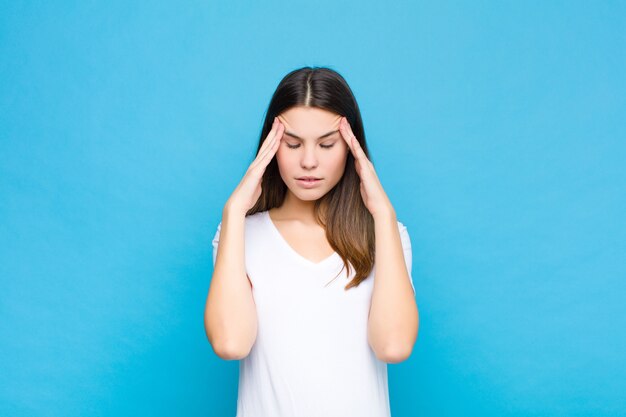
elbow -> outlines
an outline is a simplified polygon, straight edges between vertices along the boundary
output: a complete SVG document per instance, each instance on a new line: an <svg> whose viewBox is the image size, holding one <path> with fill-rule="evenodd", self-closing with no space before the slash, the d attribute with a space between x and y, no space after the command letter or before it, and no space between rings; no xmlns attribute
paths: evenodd
<svg viewBox="0 0 626 417"><path fill-rule="evenodd" d="M221 343L211 343L211 345L215 354L222 359L227 360L240 360L246 358L250 352L250 349L243 348L237 344L226 342Z"/></svg>
<svg viewBox="0 0 626 417"><path fill-rule="evenodd" d="M253 336L233 334L231 332L225 335L223 331L217 332L205 320L205 331L210 344L215 354L222 359L227 360L241 360L248 356L255 342L256 336L256 329L255 327Z"/></svg>
<svg viewBox="0 0 626 417"><path fill-rule="evenodd" d="M413 348L417 339L419 328L419 319L418 317L413 331L402 337L398 337L387 339L382 343L374 344L370 343L378 360L388 363L394 364L402 362L406 360L411 356Z"/></svg>
<svg viewBox="0 0 626 417"><path fill-rule="evenodd" d="M217 337L210 330L210 328L205 321L205 332L209 342L215 354L222 359L227 360L240 360L244 358L249 354L251 347L246 347L241 343L234 342L231 338Z"/></svg>
<svg viewBox="0 0 626 417"><path fill-rule="evenodd" d="M381 351L375 353L378 360L391 364L396 364L404 361L408 359L412 352L412 347L408 345L389 345L384 347Z"/></svg>

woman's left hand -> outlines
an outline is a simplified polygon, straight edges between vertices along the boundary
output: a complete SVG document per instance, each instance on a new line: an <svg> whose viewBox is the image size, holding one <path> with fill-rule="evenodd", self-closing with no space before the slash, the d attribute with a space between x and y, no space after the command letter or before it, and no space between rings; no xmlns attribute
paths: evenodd
<svg viewBox="0 0 626 417"><path fill-rule="evenodd" d="M348 121L345 117L342 117L339 126L340 133L346 142L355 160L355 168L361 180L360 186L360 190L362 198L366 207L374 217L387 214L393 212L393 208L378 178L373 165L366 155L352 131Z"/></svg>

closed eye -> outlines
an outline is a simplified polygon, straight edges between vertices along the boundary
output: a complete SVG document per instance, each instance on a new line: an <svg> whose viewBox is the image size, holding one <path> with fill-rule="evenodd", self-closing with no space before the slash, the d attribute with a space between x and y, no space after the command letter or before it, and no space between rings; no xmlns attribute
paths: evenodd
<svg viewBox="0 0 626 417"><path fill-rule="evenodd" d="M334 142L333 144L327 145L321 145L320 143L320 147L325 148L323 149L328 149L333 147L334 146ZM288 148L293 149L295 149L300 147L300 144L295 145L291 145L287 143Z"/></svg>

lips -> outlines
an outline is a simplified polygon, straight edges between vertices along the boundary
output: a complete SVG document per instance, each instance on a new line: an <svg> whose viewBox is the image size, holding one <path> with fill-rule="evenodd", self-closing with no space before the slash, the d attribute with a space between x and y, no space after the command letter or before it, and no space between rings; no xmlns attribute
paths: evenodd
<svg viewBox="0 0 626 417"><path fill-rule="evenodd" d="M307 176L308 177L300 177L296 179L301 180L305 180L309 181L314 180L320 180L320 178Z"/></svg>

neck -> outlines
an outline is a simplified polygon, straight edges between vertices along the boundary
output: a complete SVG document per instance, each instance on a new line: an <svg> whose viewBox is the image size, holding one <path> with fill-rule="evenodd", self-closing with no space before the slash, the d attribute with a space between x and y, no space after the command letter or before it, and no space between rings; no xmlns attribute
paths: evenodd
<svg viewBox="0 0 626 417"><path fill-rule="evenodd" d="M279 207L271 209L272 215L276 220L297 220L303 222L301 223L313 224L317 223L315 216L315 200L302 200L297 197L289 190L288 190L282 205Z"/></svg>

